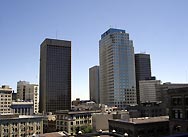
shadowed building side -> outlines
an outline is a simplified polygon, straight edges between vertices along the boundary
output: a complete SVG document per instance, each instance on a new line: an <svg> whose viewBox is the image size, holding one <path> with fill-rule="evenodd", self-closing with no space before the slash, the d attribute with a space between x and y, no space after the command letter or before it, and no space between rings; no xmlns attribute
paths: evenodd
<svg viewBox="0 0 188 137"><path fill-rule="evenodd" d="M54 112L58 110L70 110L71 108L71 41L60 40L54 39L46 39L42 42L40 52L40 112L43 113L50 112Z"/></svg>
<svg viewBox="0 0 188 137"><path fill-rule="evenodd" d="M151 78L151 69L150 56L149 54L141 53L137 53L139 54L135 54L135 69L136 79L136 83L137 103L140 104L140 98L139 85L139 81L142 80L150 80Z"/></svg>
<svg viewBox="0 0 188 137"><path fill-rule="evenodd" d="M90 100L93 101L98 104L100 103L100 98L99 94L100 96L99 81L99 66L95 66L90 68L89 69L89 84L90 96Z"/></svg>

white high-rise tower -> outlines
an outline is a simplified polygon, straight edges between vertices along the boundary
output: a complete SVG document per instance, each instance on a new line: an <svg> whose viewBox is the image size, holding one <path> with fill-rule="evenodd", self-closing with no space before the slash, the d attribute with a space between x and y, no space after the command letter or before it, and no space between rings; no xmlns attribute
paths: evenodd
<svg viewBox="0 0 188 137"><path fill-rule="evenodd" d="M125 30L116 29L110 28L110 29L101 35L101 39L99 42L100 74L100 101L102 104L106 104L112 106L116 106L120 108L124 108L128 105L135 105L137 104L136 97L136 90L135 69L134 52L133 41L129 39L129 34L125 32Z"/></svg>

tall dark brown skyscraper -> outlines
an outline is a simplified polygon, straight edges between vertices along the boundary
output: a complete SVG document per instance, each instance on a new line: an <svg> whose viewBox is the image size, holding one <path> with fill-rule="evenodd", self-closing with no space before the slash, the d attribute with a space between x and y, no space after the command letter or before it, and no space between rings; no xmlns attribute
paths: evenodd
<svg viewBox="0 0 188 137"><path fill-rule="evenodd" d="M136 78L136 82L137 98L137 102L139 105L140 101L139 88L139 81L142 80L147 80L151 79L151 69L150 56L149 54L141 53L137 53L139 54L135 54L135 66Z"/></svg>
<svg viewBox="0 0 188 137"><path fill-rule="evenodd" d="M64 109L70 110L71 108L71 41L60 40L54 39L45 39L42 43L40 48L40 100L39 102L40 112L53 112L57 110L66 110Z"/></svg>
<svg viewBox="0 0 188 137"><path fill-rule="evenodd" d="M100 98L99 83L99 66L94 66L90 68L89 69L89 84L90 96L90 100L91 100L98 104L100 103Z"/></svg>

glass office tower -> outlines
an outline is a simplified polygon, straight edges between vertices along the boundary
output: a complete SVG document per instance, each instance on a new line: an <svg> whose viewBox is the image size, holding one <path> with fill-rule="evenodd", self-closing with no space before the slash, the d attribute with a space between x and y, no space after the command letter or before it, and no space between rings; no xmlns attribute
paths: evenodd
<svg viewBox="0 0 188 137"><path fill-rule="evenodd" d="M116 29L110 28L110 29L101 35L101 38L99 42L100 70L100 100L102 104L106 104L112 106L116 106L120 108L124 108L128 105L135 105L137 104L136 99L136 88L135 73L135 69L134 52L133 41L129 39L129 34L124 31L126 30Z"/></svg>

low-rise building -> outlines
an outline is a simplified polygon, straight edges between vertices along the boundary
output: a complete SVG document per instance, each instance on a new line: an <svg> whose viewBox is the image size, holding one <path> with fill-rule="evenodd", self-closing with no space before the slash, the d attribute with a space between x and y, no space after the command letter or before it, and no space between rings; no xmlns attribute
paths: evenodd
<svg viewBox="0 0 188 137"><path fill-rule="evenodd" d="M70 134L70 135L74 135L78 133L78 131L84 130L84 128L91 128L92 126L92 113L97 112L95 111L75 111L61 110L63 111L58 111L55 113L57 116L56 125L56 129L60 131L64 131Z"/></svg>
<svg viewBox="0 0 188 137"><path fill-rule="evenodd" d="M111 120L109 120L109 128L110 132L115 132L119 134L123 135L127 134L128 136L129 137L159 137L169 135L169 129L168 124L169 126L169 120L167 116L163 116L161 117L154 117L136 118L132 118L128 121L119 119Z"/></svg>
<svg viewBox="0 0 188 137"><path fill-rule="evenodd" d="M100 131L100 130L104 131L108 131L109 129L108 121L109 119L113 119L113 117L112 113L94 113L92 116L92 126L94 131Z"/></svg>
<svg viewBox="0 0 188 137"><path fill-rule="evenodd" d="M33 101L33 103L34 113L37 114L39 110L39 86L36 84L30 84L29 82L25 81L20 81L18 82L17 83L17 99L19 99L25 101Z"/></svg>
<svg viewBox="0 0 188 137"><path fill-rule="evenodd" d="M0 114L11 113L11 109L10 108L12 101L12 88L11 88L7 85L3 85L0 89Z"/></svg>
<svg viewBox="0 0 188 137"><path fill-rule="evenodd" d="M95 102L88 100L80 100L78 97L77 99L72 101L72 109L70 110L79 111L83 111L94 110L98 110L99 108L99 104L96 104Z"/></svg>
<svg viewBox="0 0 188 137"><path fill-rule="evenodd" d="M168 90L169 98L169 108L170 126L170 133L172 134L183 133L187 133L188 131L188 88L178 88L174 89L170 89Z"/></svg>
<svg viewBox="0 0 188 137"><path fill-rule="evenodd" d="M100 107L101 111L104 113L112 112L118 110L118 108L116 107L111 107L107 105L101 104Z"/></svg>
<svg viewBox="0 0 188 137"><path fill-rule="evenodd" d="M127 109L129 112L131 118L142 117L152 117L165 116L167 115L165 106L164 106L162 102L147 102L143 103L139 103L141 104L136 106L131 106L127 107Z"/></svg>
<svg viewBox="0 0 188 137"><path fill-rule="evenodd" d="M44 116L43 121L43 133L57 132L55 131L57 131L56 128L56 120L57 116L52 114L53 113L48 113L48 114Z"/></svg>
<svg viewBox="0 0 188 137"><path fill-rule="evenodd" d="M120 119L128 121L130 117L129 112L127 111L121 110L123 111L117 111L102 113L93 113L92 116L92 123L93 131L97 131L97 132L101 130L104 131L108 131L109 129L109 127L108 120L113 119Z"/></svg>
<svg viewBox="0 0 188 137"><path fill-rule="evenodd" d="M168 115L166 113L166 109L161 102L144 102L146 103L141 103L139 107L139 109L141 116L139 117L153 117L164 116Z"/></svg>
<svg viewBox="0 0 188 137"><path fill-rule="evenodd" d="M33 115L34 113L33 101L18 101L16 102L12 102L11 107L10 105L11 110L11 114L12 113L23 115Z"/></svg>
<svg viewBox="0 0 188 137"><path fill-rule="evenodd" d="M22 137L40 134L44 133L43 132L43 125L42 116L29 116L14 114L8 114L4 115L0 115L0 136L3 137Z"/></svg>
<svg viewBox="0 0 188 137"><path fill-rule="evenodd" d="M161 81L159 80L143 80L139 81L139 87L140 97L140 101L141 103L148 102L153 102L157 101L157 88L159 84L160 86Z"/></svg>
<svg viewBox="0 0 188 137"><path fill-rule="evenodd" d="M188 84L186 83L173 83L167 82L160 85L156 85L158 86L157 89L157 95L156 93L157 97L157 101L162 101L162 103L164 107L165 109L166 107L166 112L169 116L169 111L170 101L169 92L175 90L173 89L183 88L187 87L188 89Z"/></svg>

